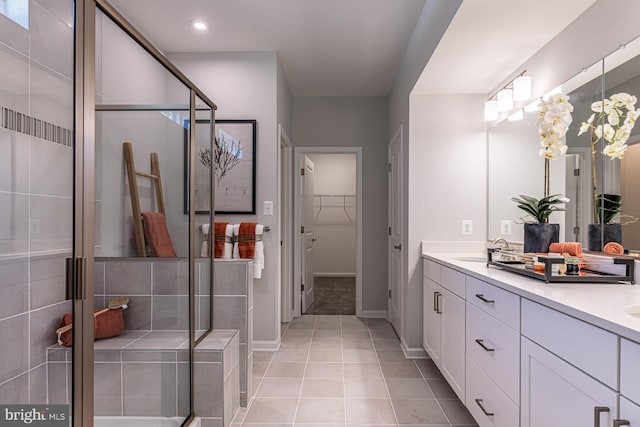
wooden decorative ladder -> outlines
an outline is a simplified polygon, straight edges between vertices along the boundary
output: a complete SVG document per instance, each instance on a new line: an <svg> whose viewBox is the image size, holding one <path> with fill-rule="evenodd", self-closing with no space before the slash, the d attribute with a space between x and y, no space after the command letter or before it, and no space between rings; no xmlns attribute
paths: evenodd
<svg viewBox="0 0 640 427"><path fill-rule="evenodd" d="M145 177L151 179L155 189L156 199L159 213L166 215L163 194L158 157L157 152L150 153L151 173L140 172L135 170L135 165L132 146L131 142L123 142L123 153L126 166L129 185L133 218L137 255L141 257L146 257L146 246L143 226L142 221L137 183L137 176Z"/></svg>

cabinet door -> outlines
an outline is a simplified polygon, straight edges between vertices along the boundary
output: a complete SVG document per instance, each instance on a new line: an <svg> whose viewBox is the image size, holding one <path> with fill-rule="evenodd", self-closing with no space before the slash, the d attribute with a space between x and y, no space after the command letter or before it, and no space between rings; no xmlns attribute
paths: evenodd
<svg viewBox="0 0 640 427"><path fill-rule="evenodd" d="M622 395L620 398L620 417L621 419L629 421L631 427L640 427L640 407L635 404L624 397Z"/></svg>
<svg viewBox="0 0 640 427"><path fill-rule="evenodd" d="M607 427L612 426L612 421L617 415L616 392L526 338L522 338L521 349L522 360L521 371L521 427L553 427L584 426ZM609 412L603 412L596 416L595 407L608 408Z"/></svg>
<svg viewBox="0 0 640 427"><path fill-rule="evenodd" d="M441 321L442 291L440 285L425 277L423 279L423 346L438 368L440 368L441 342Z"/></svg>
<svg viewBox="0 0 640 427"><path fill-rule="evenodd" d="M464 401L465 397L465 301L461 298L443 288L442 291L442 314L441 337L441 372L461 400Z"/></svg>

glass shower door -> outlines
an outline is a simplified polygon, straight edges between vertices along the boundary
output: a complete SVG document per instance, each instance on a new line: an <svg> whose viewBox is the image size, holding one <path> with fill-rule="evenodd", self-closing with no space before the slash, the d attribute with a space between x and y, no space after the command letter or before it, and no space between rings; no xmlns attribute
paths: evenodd
<svg viewBox="0 0 640 427"><path fill-rule="evenodd" d="M67 260L74 257L74 115L73 0L42 1L5 0L0 11L0 345L0 425L25 413L33 413L35 417L59 421L59 425L70 425L73 392L72 381L73 360L71 330L58 337L56 330L62 326L62 322L73 323L72 290L74 268L67 269Z"/></svg>

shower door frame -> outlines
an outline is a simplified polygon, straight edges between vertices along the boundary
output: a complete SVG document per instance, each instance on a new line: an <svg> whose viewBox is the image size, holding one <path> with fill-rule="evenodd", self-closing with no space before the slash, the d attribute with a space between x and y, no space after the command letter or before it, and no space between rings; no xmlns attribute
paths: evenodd
<svg viewBox="0 0 640 427"><path fill-rule="evenodd" d="M190 90L190 123L196 123L196 97L210 108L212 128L210 137L213 145L215 132L214 128L216 105L179 70L132 25L105 0L74 0L74 158L73 259L75 267L71 270L73 287L72 292L74 323L73 339L78 345L73 346L72 406L73 426L92 427L94 423L94 350L93 345L94 279L95 171L95 160L96 82L95 75L96 45L96 13L100 10L167 70ZM189 304L190 308L189 329L191 378L190 385L190 414L182 425L189 425L194 418L193 361L193 350L196 344L206 337L212 328L213 315L211 315L208 331L195 340L195 258L197 254L195 244L195 185L189 185L190 210L189 215ZM190 143L189 164L194 165L196 160L195 145ZM213 251L211 251L210 287L212 292L214 274ZM195 141L196 126L189 126L190 141ZM210 212L214 212L215 195L212 187ZM190 168L190 184L195 182L194 168ZM212 167L212 176L216 173Z"/></svg>

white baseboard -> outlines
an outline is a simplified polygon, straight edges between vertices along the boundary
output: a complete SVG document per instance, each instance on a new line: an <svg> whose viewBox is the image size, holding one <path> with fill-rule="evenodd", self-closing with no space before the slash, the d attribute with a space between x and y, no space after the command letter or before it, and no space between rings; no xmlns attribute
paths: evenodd
<svg viewBox="0 0 640 427"><path fill-rule="evenodd" d="M407 346L403 339L401 342L401 347L404 354L405 358L410 359L428 359L429 357L425 350L422 348L411 348Z"/></svg>
<svg viewBox="0 0 640 427"><path fill-rule="evenodd" d="M357 273L313 273L314 278L315 277L357 277Z"/></svg>
<svg viewBox="0 0 640 427"><path fill-rule="evenodd" d="M278 340L272 341L260 341L254 340L253 343L253 350L254 352L259 351L267 351L271 352L278 351L280 348L281 342L279 338Z"/></svg>
<svg viewBox="0 0 640 427"><path fill-rule="evenodd" d="M387 311L385 310L362 310L361 315L360 317L365 318L382 318L387 319Z"/></svg>

